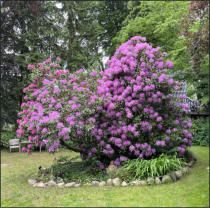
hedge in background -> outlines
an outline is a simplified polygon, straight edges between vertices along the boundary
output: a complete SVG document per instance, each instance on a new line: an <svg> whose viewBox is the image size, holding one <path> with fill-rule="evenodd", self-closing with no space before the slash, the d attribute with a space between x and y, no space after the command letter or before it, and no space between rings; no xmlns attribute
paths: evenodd
<svg viewBox="0 0 210 208"><path fill-rule="evenodd" d="M197 119L192 119L192 129L194 138L193 143L193 145L205 146L209 146L209 118L199 118Z"/></svg>

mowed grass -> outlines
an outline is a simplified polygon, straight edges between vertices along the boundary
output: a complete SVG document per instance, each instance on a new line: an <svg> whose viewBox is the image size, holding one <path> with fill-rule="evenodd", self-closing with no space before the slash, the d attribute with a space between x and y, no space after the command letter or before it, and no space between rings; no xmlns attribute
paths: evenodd
<svg viewBox="0 0 210 208"><path fill-rule="evenodd" d="M37 172L39 166L45 167L49 167L55 157L59 157L61 155L71 155L72 157L77 155L76 153L63 150L53 155L46 152L35 152L30 155L23 153L11 153L4 151L1 152L1 163L9 165L1 167L1 207L104 207L102 206L111 207L205 207L209 206L209 148L195 146L190 149L194 152L198 159L196 163L190 171L190 173L177 182L169 184L157 185L141 187L90 187L68 188L59 188L55 187L43 189L30 186L27 182L31 175Z"/></svg>

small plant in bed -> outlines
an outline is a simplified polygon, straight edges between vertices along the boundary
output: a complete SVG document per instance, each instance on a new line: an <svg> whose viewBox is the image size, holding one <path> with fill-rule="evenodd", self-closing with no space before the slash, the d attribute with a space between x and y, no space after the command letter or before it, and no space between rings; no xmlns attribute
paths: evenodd
<svg viewBox="0 0 210 208"><path fill-rule="evenodd" d="M61 157L57 159L55 159L53 163L49 168L43 169L42 170L40 175L40 170L38 171L37 180L42 174L42 180L46 182L48 180L52 179L57 182L63 182L67 183L69 182L73 182L82 183L80 184L88 183L95 180L100 181L104 179L105 177L105 171L103 171L99 168L97 164L91 163L84 161L78 160L79 156L72 158L65 157Z"/></svg>
<svg viewBox="0 0 210 208"><path fill-rule="evenodd" d="M138 180L143 180L148 178L149 177L153 178L165 175L180 169L185 166L186 166L186 163L184 158L179 158L175 155L171 155L161 154L159 157L148 160L144 159L135 159L126 161L118 170L114 173L115 177L118 177L125 181Z"/></svg>

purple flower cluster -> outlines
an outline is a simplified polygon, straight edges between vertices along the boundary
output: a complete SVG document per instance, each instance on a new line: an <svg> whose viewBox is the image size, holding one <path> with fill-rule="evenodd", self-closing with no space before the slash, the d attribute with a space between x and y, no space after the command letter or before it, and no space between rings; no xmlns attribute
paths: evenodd
<svg viewBox="0 0 210 208"><path fill-rule="evenodd" d="M75 147L80 148L82 159L89 159L96 158L100 161L99 165L102 170L108 160L113 160L114 164L118 165L130 158L148 158L152 156L160 154L172 148L177 147L179 154L183 154L188 146L192 145L193 135L187 130L192 126L191 121L187 117L188 106L181 104L177 105L172 97L173 90L179 88L182 84L167 76L167 72L173 68L173 63L169 61L164 62L163 54L159 51L160 47L154 48L146 42L146 38L138 36L132 38L117 49L114 55L108 62L108 68L103 72L94 71L89 74L83 72L83 69L77 70L75 74L70 74L68 70L61 70L59 65L48 60L36 69L43 75L36 78L31 85L24 89L27 95L26 100L21 106L22 110L19 114L21 119L18 119L19 128L17 132L18 137L29 136L39 143L49 139L51 146L49 151L54 151L59 145L58 139L71 140ZM179 99L185 99L184 94Z"/></svg>

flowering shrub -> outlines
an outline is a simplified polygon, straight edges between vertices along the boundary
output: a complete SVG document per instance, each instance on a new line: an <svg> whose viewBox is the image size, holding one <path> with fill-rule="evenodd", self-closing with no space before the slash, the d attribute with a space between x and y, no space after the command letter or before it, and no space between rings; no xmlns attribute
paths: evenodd
<svg viewBox="0 0 210 208"><path fill-rule="evenodd" d="M153 48L146 42L146 38L138 36L132 38L117 49L113 57L108 62L108 68L103 72L94 71L89 74L81 69L72 74L67 70L62 70L59 64L59 57L53 63L51 59L47 59L44 63L39 63L38 66L28 65L33 70L32 77L32 84L23 90L26 92L25 101L21 104L22 110L19 114L21 119L17 121L19 125L17 132L18 137L27 136L29 140L35 141L39 146L48 143L50 144L49 152L53 152L55 148L59 146L61 141L64 145L69 140L73 145L66 145L70 148L81 153L82 159L96 159L99 163L101 170L108 164L110 160L114 160L115 165L119 165L128 159L156 157L162 153L167 153L173 151L177 151L181 156L185 151L187 146L191 146L193 137L188 130L192 125L190 119L187 119L188 108L187 104L178 104L173 97L173 91L181 86L181 83L172 79L167 76L167 72L173 68L173 63L169 61L164 62L163 57L167 53L161 53L159 47ZM184 99L186 95L181 95L179 99Z"/></svg>

